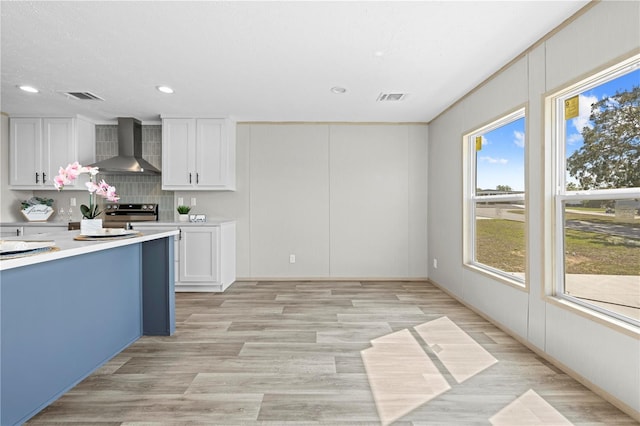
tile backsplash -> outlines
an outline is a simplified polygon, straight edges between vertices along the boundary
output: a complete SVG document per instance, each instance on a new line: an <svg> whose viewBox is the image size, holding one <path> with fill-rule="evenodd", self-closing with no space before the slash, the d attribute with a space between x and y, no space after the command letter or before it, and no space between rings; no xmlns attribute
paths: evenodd
<svg viewBox="0 0 640 426"><path fill-rule="evenodd" d="M159 221L172 221L174 217L173 205L174 199L174 192L161 190L161 176L144 176L109 174L105 173L100 175L111 185L116 187L122 203L158 203ZM162 165L161 157L162 149L162 125L142 125L142 156L147 161L160 169ZM112 157L118 154L117 133L118 125L96 125L96 161L101 161Z"/></svg>
<svg viewBox="0 0 640 426"><path fill-rule="evenodd" d="M122 203L158 203L160 221L174 221L174 191L162 191L161 176L141 176L100 173L99 177L115 187ZM33 191L34 196L51 198L55 200L54 207L57 213L50 221L80 220L80 204L88 203L88 193L75 191L67 190L59 192L49 191ZM162 147L162 125L142 125L142 142L143 158L159 169L162 165L161 157ZM101 161L112 157L118 154L117 133L118 125L96 125L96 161ZM72 216L60 216L58 212L61 207L67 212L70 207L70 198L77 198L77 206L72 208ZM105 200L100 198L99 202L103 205Z"/></svg>

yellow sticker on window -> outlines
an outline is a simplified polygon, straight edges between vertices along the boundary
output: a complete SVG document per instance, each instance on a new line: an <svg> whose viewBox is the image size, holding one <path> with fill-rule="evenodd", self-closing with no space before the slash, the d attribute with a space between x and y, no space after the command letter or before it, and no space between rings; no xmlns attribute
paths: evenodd
<svg viewBox="0 0 640 426"><path fill-rule="evenodd" d="M579 96L577 95L564 101L564 115L566 120L573 118L578 117L579 113Z"/></svg>
<svg viewBox="0 0 640 426"><path fill-rule="evenodd" d="M482 136L476 136L475 139L476 151L480 151L482 148Z"/></svg>

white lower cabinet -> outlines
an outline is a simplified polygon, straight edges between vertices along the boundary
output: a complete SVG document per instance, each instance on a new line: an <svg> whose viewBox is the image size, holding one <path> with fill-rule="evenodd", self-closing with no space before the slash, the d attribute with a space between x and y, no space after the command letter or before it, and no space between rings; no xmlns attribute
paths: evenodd
<svg viewBox="0 0 640 426"><path fill-rule="evenodd" d="M32 235L53 233L54 232L66 231L68 228L68 224L62 224L58 225L51 226L26 225L23 228L23 235L27 236Z"/></svg>
<svg viewBox="0 0 640 426"><path fill-rule="evenodd" d="M226 222L219 225L177 226L163 228L170 229L177 229L181 232L177 238L174 252L175 266L175 292L222 292L235 281L235 222ZM158 226L133 224L134 229L144 232L146 230L159 230Z"/></svg>
<svg viewBox="0 0 640 426"><path fill-rule="evenodd" d="M192 285L215 283L219 283L219 253L220 233L218 227L203 227L181 228L180 237L180 255L179 278L179 283L188 283Z"/></svg>
<svg viewBox="0 0 640 426"><path fill-rule="evenodd" d="M0 227L0 237L6 238L7 237L23 236L23 227L21 226L14 226L4 225Z"/></svg>
<svg viewBox="0 0 640 426"><path fill-rule="evenodd" d="M48 225L26 224L24 225L4 225L0 226L0 236L3 237L28 236L40 234L45 234L67 230L68 226L67 224L53 225Z"/></svg>

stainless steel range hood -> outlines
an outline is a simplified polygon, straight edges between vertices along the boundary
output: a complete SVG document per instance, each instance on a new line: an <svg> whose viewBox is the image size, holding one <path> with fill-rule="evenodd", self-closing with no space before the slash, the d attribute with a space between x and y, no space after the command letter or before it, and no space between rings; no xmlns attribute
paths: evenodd
<svg viewBox="0 0 640 426"><path fill-rule="evenodd" d="M115 174L158 175L162 172L142 158L142 125L140 121L134 118L118 118L118 156L89 165L92 167L98 167L100 172Z"/></svg>

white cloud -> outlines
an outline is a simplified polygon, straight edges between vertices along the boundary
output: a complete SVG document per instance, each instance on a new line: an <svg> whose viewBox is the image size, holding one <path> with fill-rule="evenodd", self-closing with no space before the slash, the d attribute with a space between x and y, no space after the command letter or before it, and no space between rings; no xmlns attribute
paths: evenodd
<svg viewBox="0 0 640 426"><path fill-rule="evenodd" d="M508 160L503 158L495 158L487 156L481 156L483 157L479 157L479 160L487 162L491 164L507 164L508 162Z"/></svg>
<svg viewBox="0 0 640 426"><path fill-rule="evenodd" d="M524 132L516 131L514 131L514 141L513 141L515 145L521 148L525 148L525 136Z"/></svg>
<svg viewBox="0 0 640 426"><path fill-rule="evenodd" d="M595 103L599 100L596 96L587 96L579 95L579 115L571 120L571 123L578 132L582 132L583 127L593 128L593 125L589 122L589 118L591 111L591 104Z"/></svg>
<svg viewBox="0 0 640 426"><path fill-rule="evenodd" d="M568 145L574 145L579 144L583 142L583 138L581 133L572 133L567 137L566 141Z"/></svg>

